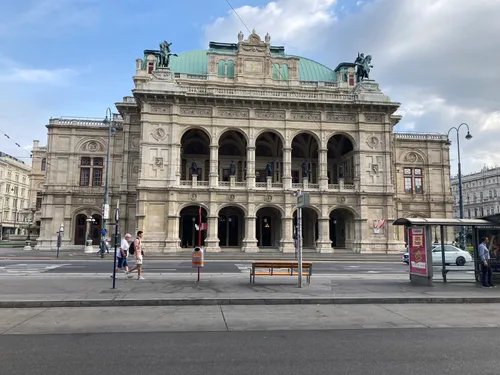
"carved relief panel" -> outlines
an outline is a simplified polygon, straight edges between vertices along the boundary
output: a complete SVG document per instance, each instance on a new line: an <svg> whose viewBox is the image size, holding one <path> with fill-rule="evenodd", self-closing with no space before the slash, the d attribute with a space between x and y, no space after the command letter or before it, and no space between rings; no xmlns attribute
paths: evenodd
<svg viewBox="0 0 500 375"><path fill-rule="evenodd" d="M383 155L370 155L365 157L365 166L367 167L365 171L365 176L367 183L372 184L379 184L383 183L383 173L385 172L383 169Z"/></svg>

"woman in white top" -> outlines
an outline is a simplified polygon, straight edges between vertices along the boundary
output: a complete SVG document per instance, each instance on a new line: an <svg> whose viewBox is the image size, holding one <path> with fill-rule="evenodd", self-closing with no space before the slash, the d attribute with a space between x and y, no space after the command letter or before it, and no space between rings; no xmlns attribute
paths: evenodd
<svg viewBox="0 0 500 375"><path fill-rule="evenodd" d="M129 271L128 264L127 260L129 247L130 247L129 242L131 239L131 234L127 233L121 241L120 247L117 251L115 255L117 258L117 264L116 273L120 272L119 271L119 270L124 269L125 273L126 276L131 277L133 275L129 275ZM113 277L113 275L110 276Z"/></svg>

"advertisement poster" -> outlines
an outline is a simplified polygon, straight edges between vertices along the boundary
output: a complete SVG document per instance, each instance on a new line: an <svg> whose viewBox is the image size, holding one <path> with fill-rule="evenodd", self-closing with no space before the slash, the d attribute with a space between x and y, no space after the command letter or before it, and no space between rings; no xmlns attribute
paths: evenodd
<svg viewBox="0 0 500 375"><path fill-rule="evenodd" d="M427 255L426 246L425 231L424 227L413 227L408 229L409 250L410 264L410 273L423 276L428 276L427 261Z"/></svg>

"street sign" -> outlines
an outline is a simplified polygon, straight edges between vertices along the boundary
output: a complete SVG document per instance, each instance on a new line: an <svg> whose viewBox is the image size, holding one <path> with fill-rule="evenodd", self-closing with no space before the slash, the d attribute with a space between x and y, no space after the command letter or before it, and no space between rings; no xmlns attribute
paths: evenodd
<svg viewBox="0 0 500 375"><path fill-rule="evenodd" d="M306 192L303 192L297 195L297 208L301 208L308 207L310 204L310 194Z"/></svg>
<svg viewBox="0 0 500 375"><path fill-rule="evenodd" d="M109 204L103 204L102 209L102 215L103 219L108 220L109 218L109 212L110 208Z"/></svg>

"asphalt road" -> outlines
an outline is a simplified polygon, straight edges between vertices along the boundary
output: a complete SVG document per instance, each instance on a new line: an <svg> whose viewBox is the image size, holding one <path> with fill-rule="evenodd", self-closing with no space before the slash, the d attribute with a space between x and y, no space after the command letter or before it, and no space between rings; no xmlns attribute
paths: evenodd
<svg viewBox="0 0 500 375"><path fill-rule="evenodd" d="M78 274L87 273L91 274L100 273L112 273L113 265L112 257L100 260L78 261L0 261L0 275L10 274L14 275L19 274L52 273ZM400 275L408 273L408 266L403 263L361 262L314 262L313 273L317 275L322 274L375 274ZM145 260L145 273L153 274L166 273L193 273L191 262L185 261ZM251 262L226 261L205 261L204 273L235 273L248 272ZM455 266L447 266L448 269L460 271L460 273L474 275L472 266L459 267ZM439 267L435 267L435 273L439 273Z"/></svg>
<svg viewBox="0 0 500 375"><path fill-rule="evenodd" d="M211 375L219 374L328 375L335 374L350 375L373 374L396 375L446 375L499 374L498 352L494 343L498 341L499 329L397 329L313 331L152 333L77 334L59 335L20 335L0 336L0 360L2 374L19 375L49 374L54 375L128 374Z"/></svg>

